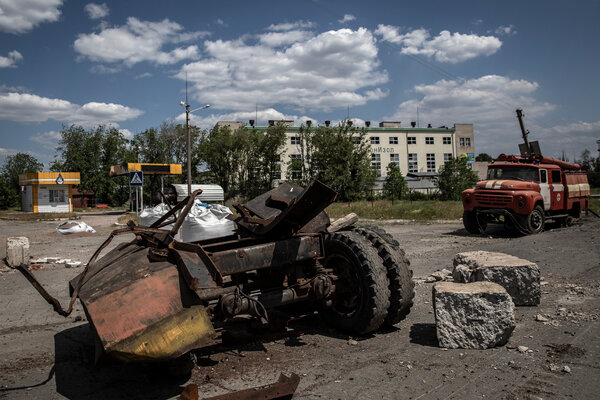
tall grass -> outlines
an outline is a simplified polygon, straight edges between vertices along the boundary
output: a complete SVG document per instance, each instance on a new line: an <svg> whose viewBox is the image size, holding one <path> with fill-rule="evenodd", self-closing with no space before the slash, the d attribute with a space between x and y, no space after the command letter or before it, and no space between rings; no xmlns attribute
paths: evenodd
<svg viewBox="0 0 600 400"><path fill-rule="evenodd" d="M326 210L330 217L335 218L340 218L352 212L356 213L360 218L367 219L405 219L422 221L444 219L458 219L462 217L463 211L462 203L459 201L439 201L435 200L409 201L404 200L392 202L388 200L379 200L371 202L366 201L347 203L332 203Z"/></svg>

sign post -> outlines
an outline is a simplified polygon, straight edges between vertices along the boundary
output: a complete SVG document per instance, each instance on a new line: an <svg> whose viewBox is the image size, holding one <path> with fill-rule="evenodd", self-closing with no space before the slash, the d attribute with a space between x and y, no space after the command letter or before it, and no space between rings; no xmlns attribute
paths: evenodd
<svg viewBox="0 0 600 400"><path fill-rule="evenodd" d="M139 215L139 208L140 210L138 195L138 186L140 189L140 196L144 195L143 194L142 190L143 184L143 172L141 171L132 171L130 172L129 173L129 180L130 186L136 187L136 215Z"/></svg>

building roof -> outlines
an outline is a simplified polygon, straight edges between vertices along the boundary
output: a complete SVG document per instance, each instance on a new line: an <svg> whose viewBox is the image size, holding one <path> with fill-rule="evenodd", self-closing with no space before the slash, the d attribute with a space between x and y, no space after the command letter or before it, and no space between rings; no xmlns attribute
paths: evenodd
<svg viewBox="0 0 600 400"><path fill-rule="evenodd" d="M57 184L74 185L80 183L80 172L33 172L35 173L19 174L19 185Z"/></svg>

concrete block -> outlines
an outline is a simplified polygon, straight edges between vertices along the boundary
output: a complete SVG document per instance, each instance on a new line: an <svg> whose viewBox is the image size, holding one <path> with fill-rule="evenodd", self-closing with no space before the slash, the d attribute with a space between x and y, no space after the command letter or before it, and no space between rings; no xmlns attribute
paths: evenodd
<svg viewBox="0 0 600 400"><path fill-rule="evenodd" d="M29 252L30 247L28 237L8 237L6 243L6 260L8 265L14 268L22 264L28 265L30 257Z"/></svg>
<svg viewBox="0 0 600 400"><path fill-rule="evenodd" d="M451 282L438 282L433 287L432 292L437 336L440 347L449 348L485 349L506 344L510 337L516 325L514 313L514 303L505 289L500 285L490 282L477 282L464 284Z"/></svg>
<svg viewBox="0 0 600 400"><path fill-rule="evenodd" d="M455 282L464 283L482 281L494 282L504 287L512 298L515 305L520 306L539 305L541 296L539 267L535 263L504 253L480 251L458 253L454 259L453 277Z"/></svg>

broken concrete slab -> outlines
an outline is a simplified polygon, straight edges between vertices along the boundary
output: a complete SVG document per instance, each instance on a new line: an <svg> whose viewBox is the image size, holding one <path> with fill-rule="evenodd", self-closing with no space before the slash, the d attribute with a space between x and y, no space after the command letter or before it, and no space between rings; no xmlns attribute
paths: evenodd
<svg viewBox="0 0 600 400"><path fill-rule="evenodd" d="M528 305L539 305L541 296L540 285L540 271L538 266L533 262L504 253L480 251L474 251L455 254L453 276L455 282L464 283L482 281L494 282L504 287L511 296L515 305L519 306Z"/></svg>
<svg viewBox="0 0 600 400"><path fill-rule="evenodd" d="M6 243L6 261L9 266L13 268L23 264L28 264L30 259L29 250L30 249L29 240L27 237L8 237Z"/></svg>
<svg viewBox="0 0 600 400"><path fill-rule="evenodd" d="M461 283L447 282L438 282L433 287L432 292L437 336L440 347L455 348L485 349L506 344L510 337L516 325L514 313L514 304L510 296L504 288L496 283L488 282Z"/></svg>

